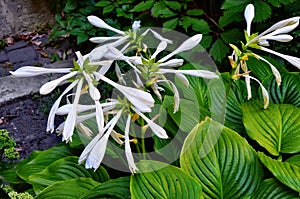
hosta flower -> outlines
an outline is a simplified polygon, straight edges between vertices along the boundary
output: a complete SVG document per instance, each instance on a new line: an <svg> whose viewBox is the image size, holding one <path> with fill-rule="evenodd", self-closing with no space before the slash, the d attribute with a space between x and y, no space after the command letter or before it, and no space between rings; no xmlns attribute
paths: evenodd
<svg viewBox="0 0 300 199"><path fill-rule="evenodd" d="M100 73L97 66L89 64L88 55L82 56L80 52L76 52L77 58L78 58L77 62L74 62L74 68L58 69L47 69L38 67L34 67L30 66L20 68L14 72L10 72L15 76L20 77L26 77L33 76L50 73L68 73L59 78L46 83L40 88L40 93L43 95L47 94L51 92L58 86L64 82L73 78L72 82L55 102L52 107L49 114L47 125L47 131L54 132L54 121L55 115L58 109L63 96L64 96L74 88L76 87L74 98L70 111L68 112L63 131L62 132L63 140L70 141L74 130L77 116L77 108L84 84L87 84L88 92L91 98L95 104L96 115L96 119L98 126L99 131L102 131L104 124L103 114L102 109L99 102L101 96L98 90L95 85L95 79L93 74L94 70Z"/></svg>
<svg viewBox="0 0 300 199"><path fill-rule="evenodd" d="M291 56L282 54L264 47L265 46L269 46L269 44L268 40L272 40L282 42L288 42L292 40L294 38L290 35L284 33L286 33L290 32L296 28L299 24L300 17L294 17L280 21L275 24L260 34L256 35L251 35L250 26L251 28L251 23L254 17L254 6L250 3L246 8L244 13L247 24L247 32L248 36L246 46L262 50L280 57L284 59L293 65L300 69L300 59L296 57ZM271 70L274 71L274 69Z"/></svg>

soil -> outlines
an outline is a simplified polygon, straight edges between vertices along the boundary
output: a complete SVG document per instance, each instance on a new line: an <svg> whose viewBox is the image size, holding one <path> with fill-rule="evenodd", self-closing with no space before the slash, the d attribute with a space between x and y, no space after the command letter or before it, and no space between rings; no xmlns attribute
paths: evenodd
<svg viewBox="0 0 300 199"><path fill-rule="evenodd" d="M14 138L17 144L16 148L20 153L20 159L24 159L26 157L30 155L33 150L44 150L56 145L61 142L61 136L57 136L55 133L51 134L46 132L47 119L47 115L42 111L45 111L44 103L50 98L48 97L28 96L21 99L16 99L8 104L0 105L0 129L7 129L10 133L9 135ZM63 117L56 117L56 126L63 121Z"/></svg>

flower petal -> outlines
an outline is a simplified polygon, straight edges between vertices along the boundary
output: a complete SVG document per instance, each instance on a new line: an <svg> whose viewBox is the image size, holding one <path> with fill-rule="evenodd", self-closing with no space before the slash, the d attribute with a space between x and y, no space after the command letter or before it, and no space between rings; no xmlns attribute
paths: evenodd
<svg viewBox="0 0 300 199"><path fill-rule="evenodd" d="M109 30L110 30L117 33L122 35L125 34L123 31L117 29L112 27L107 24L101 19L99 17L93 16L88 16L87 18L89 22L93 25L97 27L102 28Z"/></svg>
<svg viewBox="0 0 300 199"><path fill-rule="evenodd" d="M132 29L133 31L138 30L141 26L141 21L134 21L134 23L132 25Z"/></svg>
<svg viewBox="0 0 300 199"><path fill-rule="evenodd" d="M120 39L123 37L121 36L117 36L113 37L93 37L89 39L91 42L96 43L101 43L113 40Z"/></svg>
<svg viewBox="0 0 300 199"><path fill-rule="evenodd" d="M219 78L217 74L213 72L205 70L182 70L166 69L160 69L159 72L163 74L166 73L183 74L194 76L210 79L217 78Z"/></svg>
<svg viewBox="0 0 300 199"><path fill-rule="evenodd" d="M46 68L30 66L26 66L22 67L13 72L11 70L10 72L13 76L20 77L29 77L36 76L44 74L55 73L70 73L70 70L73 68L62 68L58 69Z"/></svg>
<svg viewBox="0 0 300 199"><path fill-rule="evenodd" d="M299 69L300 69L300 58L294 57L289 55L285 55L269 49L264 47L261 47L261 50L265 51L278 56L284 59L290 63L295 66Z"/></svg>
<svg viewBox="0 0 300 199"><path fill-rule="evenodd" d="M93 81L91 77L92 76L83 71L83 74L88 84L89 89L89 93L91 97L94 101L96 101L100 100L101 95L100 94L99 90L94 86Z"/></svg>
<svg viewBox="0 0 300 199"><path fill-rule="evenodd" d="M43 85L41 87L39 91L41 95L46 95L53 91L59 84L68 79L74 76L79 72L75 71L74 72L70 72L70 73L63 76L59 78L46 83Z"/></svg>
<svg viewBox="0 0 300 199"><path fill-rule="evenodd" d="M166 61L173 56L184 51L185 51L189 50L193 48L197 45L198 45L202 38L202 34L199 34L195 35L183 42L179 47L169 54L158 61L159 62L164 62Z"/></svg>
<svg viewBox="0 0 300 199"><path fill-rule="evenodd" d="M248 4L245 10L244 14L245 20L246 18L247 28L247 32L250 37L251 34L251 25L252 21L254 18L255 14L255 10L253 4Z"/></svg>
<svg viewBox="0 0 300 199"><path fill-rule="evenodd" d="M166 139L168 138L168 136L166 132L162 127L158 125L148 118L142 113L137 109L135 107L131 107L132 111L133 110L144 119L155 135L156 135L161 138Z"/></svg>
<svg viewBox="0 0 300 199"><path fill-rule="evenodd" d="M293 38L292 36L284 34L280 35L273 36L271 35L266 35L261 37L260 40L273 40L281 42L288 42L292 40Z"/></svg>
<svg viewBox="0 0 300 199"><path fill-rule="evenodd" d="M131 173L135 173L139 170L138 169L135 164L134 161L134 160L130 146L129 139L129 131L131 119L130 115L128 115L126 123L125 132L125 153L129 167L129 168L131 172Z"/></svg>
<svg viewBox="0 0 300 199"><path fill-rule="evenodd" d="M62 134L63 135L63 139L61 140L68 142L68 141L72 141L72 137L76 121L77 113L77 107L79 100L82 87L83 83L83 79L80 79L78 83L74 99L72 108L67 117L65 123L65 127Z"/></svg>
<svg viewBox="0 0 300 199"><path fill-rule="evenodd" d="M158 67L164 67L166 66L171 67L175 67L182 66L182 65L184 61L183 59L172 59L168 61L160 64L159 63Z"/></svg>
<svg viewBox="0 0 300 199"><path fill-rule="evenodd" d="M156 50L151 57L151 59L155 58L159 53L166 49L167 46L167 42L165 41L161 41L157 47L156 46Z"/></svg>

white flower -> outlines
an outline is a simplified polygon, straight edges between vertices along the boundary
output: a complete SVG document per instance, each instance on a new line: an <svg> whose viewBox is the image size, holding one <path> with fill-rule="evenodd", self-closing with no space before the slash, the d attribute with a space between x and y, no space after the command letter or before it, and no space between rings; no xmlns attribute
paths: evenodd
<svg viewBox="0 0 300 199"><path fill-rule="evenodd" d="M99 17L93 16L88 16L87 18L90 23L95 26L101 28L105 29L110 30L117 33L118 34L124 35L126 33L122 31L112 27L107 24L101 19Z"/></svg>
<svg viewBox="0 0 300 199"><path fill-rule="evenodd" d="M181 53L181 52L189 50L193 48L197 45L198 45L202 38L202 34L199 34L195 35L183 42L179 47L169 54L158 61L159 62L164 62L166 61L175 55Z"/></svg>
<svg viewBox="0 0 300 199"><path fill-rule="evenodd" d="M86 161L85 166L87 168L94 168L95 171L100 165L103 159L105 153L108 140L109 137L112 132L114 127L119 119L122 113L121 109L109 122L106 126L105 125L104 131L106 131L104 135L97 134L93 139L86 147L79 158L78 163L80 164Z"/></svg>
<svg viewBox="0 0 300 199"><path fill-rule="evenodd" d="M131 172L131 173L135 173L139 170L138 169L135 164L134 161L131 150L130 146L129 137L129 132L131 119L130 115L128 115L126 123L125 132L125 153L129 167L129 168Z"/></svg>
<svg viewBox="0 0 300 199"><path fill-rule="evenodd" d="M245 77L246 81L247 90L248 94L248 101L251 97L251 92L250 79L252 79L256 81L260 86L262 90L262 94L264 99L264 109L268 109L267 108L269 104L269 96L267 91L263 85L261 84L259 80L255 78L248 75L242 75Z"/></svg>
<svg viewBox="0 0 300 199"><path fill-rule="evenodd" d="M155 106L154 105L154 100L150 93L130 87L124 86L116 83L112 81L106 77L98 73L94 73L98 78L113 86L118 90L138 109L143 112L151 112L151 107Z"/></svg>
<svg viewBox="0 0 300 199"><path fill-rule="evenodd" d="M251 26L252 20L253 20L255 15L254 11L254 7L253 4L248 4L245 10L244 14L245 20L246 18L247 28L247 32L250 37L251 28Z"/></svg>
<svg viewBox="0 0 300 199"><path fill-rule="evenodd" d="M22 67L13 72L11 70L10 72L13 76L18 77L29 77L36 76L44 74L55 73L70 73L70 70L73 68L62 68L58 69L46 68L30 66L26 66Z"/></svg>
<svg viewBox="0 0 300 199"><path fill-rule="evenodd" d="M132 25L132 29L133 31L138 30L141 26L141 21L134 21L134 23Z"/></svg>
<svg viewBox="0 0 300 199"><path fill-rule="evenodd" d="M278 56L286 60L290 63L295 66L299 69L300 67L300 59L296 57L291 56L282 54L264 47L262 46L269 46L269 44L268 40L273 40L281 42L288 42L290 41L294 38L290 35L285 34L295 29L299 24L300 17L293 17L288 19L280 21L275 24L263 32L246 43L246 46L249 46L254 45L254 47L273 54ZM252 20L254 17L254 6L250 3L246 8L244 13L247 24L247 32L250 37L250 29ZM274 70L272 69L272 70L274 74Z"/></svg>
<svg viewBox="0 0 300 199"><path fill-rule="evenodd" d="M163 138L164 139L168 138L168 135L167 135L165 130L160 126L158 125L148 118L140 111L136 108L135 107L131 107L132 111L133 110L146 121L146 122L155 135L159 137L159 138Z"/></svg>
<svg viewBox="0 0 300 199"><path fill-rule="evenodd" d="M69 113L65 122L65 127L63 130L62 136L63 136L62 140L68 142L68 141L72 141L72 137L75 126L77 114L77 106L79 102L80 94L82 87L83 83L83 79L80 79L77 85L77 87L74 100L73 102L71 111Z"/></svg>

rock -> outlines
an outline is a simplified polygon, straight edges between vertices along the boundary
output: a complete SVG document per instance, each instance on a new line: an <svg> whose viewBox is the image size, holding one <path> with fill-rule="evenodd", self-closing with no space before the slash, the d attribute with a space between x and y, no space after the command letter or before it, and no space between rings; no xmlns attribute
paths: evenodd
<svg viewBox="0 0 300 199"><path fill-rule="evenodd" d="M11 51L16 49L23 48L27 46L27 43L25 41L21 40L22 41L15 42L13 45L5 47L6 52L7 51Z"/></svg>
<svg viewBox="0 0 300 199"><path fill-rule="evenodd" d="M8 52L7 55L9 59L9 61L15 64L16 63L24 62L30 60L36 60L37 58L36 52L32 46L29 46L27 47L14 50Z"/></svg>

